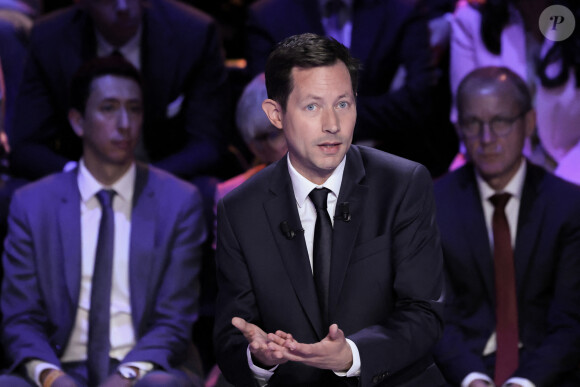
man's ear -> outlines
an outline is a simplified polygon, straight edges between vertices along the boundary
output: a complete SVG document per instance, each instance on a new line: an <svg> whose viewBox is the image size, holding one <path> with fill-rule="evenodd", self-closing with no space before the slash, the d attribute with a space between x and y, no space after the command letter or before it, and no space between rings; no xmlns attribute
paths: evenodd
<svg viewBox="0 0 580 387"><path fill-rule="evenodd" d="M262 108L265 113L270 121L275 127L279 129L283 129L282 120L283 113L282 110L281 105L277 102L271 99L265 99L262 104Z"/></svg>
<svg viewBox="0 0 580 387"><path fill-rule="evenodd" d="M83 129L84 125L84 119L82 113L75 109L70 109L68 115L69 122L73 130L76 134L78 136L82 138L84 133Z"/></svg>
<svg viewBox="0 0 580 387"><path fill-rule="evenodd" d="M535 109L531 108L525 115L526 135L528 137L532 136L536 128L536 113Z"/></svg>

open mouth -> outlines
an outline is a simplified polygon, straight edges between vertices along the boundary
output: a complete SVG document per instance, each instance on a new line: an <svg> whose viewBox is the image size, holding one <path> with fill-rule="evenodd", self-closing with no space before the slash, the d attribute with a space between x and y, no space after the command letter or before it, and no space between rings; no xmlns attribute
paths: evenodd
<svg viewBox="0 0 580 387"><path fill-rule="evenodd" d="M337 147L341 145L340 143L323 143L325 144L321 144L318 146L325 148L330 148Z"/></svg>

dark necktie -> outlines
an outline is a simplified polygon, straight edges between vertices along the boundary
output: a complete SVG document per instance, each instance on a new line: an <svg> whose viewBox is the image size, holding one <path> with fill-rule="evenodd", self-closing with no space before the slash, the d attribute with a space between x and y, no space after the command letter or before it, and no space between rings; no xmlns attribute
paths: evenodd
<svg viewBox="0 0 580 387"><path fill-rule="evenodd" d="M114 213L112 207L112 202L115 192L111 190L101 190L96 195L102 207L102 214L100 223L92 282L91 299L89 315L89 331L87 351L87 364L89 375L89 385L95 386L101 383L107 378L109 369L110 333L110 303L112 283L112 275L114 240Z"/></svg>
<svg viewBox="0 0 580 387"><path fill-rule="evenodd" d="M116 48L111 52L110 56L118 58L123 58L124 60L124 56L118 48Z"/></svg>
<svg viewBox="0 0 580 387"><path fill-rule="evenodd" d="M518 366L518 322L514 260L509 227L505 213L505 207L511 196L507 193L493 195L490 199L495 208L492 221L494 244L494 261L496 304L496 331L497 345L494 383L499 387L511 376Z"/></svg>
<svg viewBox="0 0 580 387"><path fill-rule="evenodd" d="M328 327L328 303L332 241L332 225L330 217L327 210L327 196L330 191L325 188L320 189L314 189L310 192L309 196L315 206L317 214L315 226L313 245L313 271L316 288L324 324L326 330Z"/></svg>

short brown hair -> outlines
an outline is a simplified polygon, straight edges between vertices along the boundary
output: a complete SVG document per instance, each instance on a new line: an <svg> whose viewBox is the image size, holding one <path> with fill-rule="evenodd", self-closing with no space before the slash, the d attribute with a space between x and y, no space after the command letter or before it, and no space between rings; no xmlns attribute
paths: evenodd
<svg viewBox="0 0 580 387"><path fill-rule="evenodd" d="M311 33L306 33L289 37L278 43L270 55L266 64L265 73L268 97L278 102L285 111L288 98L293 88L291 72L294 67L303 68L310 68L334 65L338 61L342 61L346 66L350 75L353 93L356 95L358 84L358 73L360 66L360 62L352 56L346 47L331 37L322 36Z"/></svg>

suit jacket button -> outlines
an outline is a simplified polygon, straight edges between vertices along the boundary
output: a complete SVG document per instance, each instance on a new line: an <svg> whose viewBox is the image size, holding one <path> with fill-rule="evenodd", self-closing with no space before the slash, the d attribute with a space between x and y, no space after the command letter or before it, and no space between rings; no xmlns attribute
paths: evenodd
<svg viewBox="0 0 580 387"><path fill-rule="evenodd" d="M372 380L372 384L373 383L375 384L379 382L379 380L378 376L374 376Z"/></svg>

